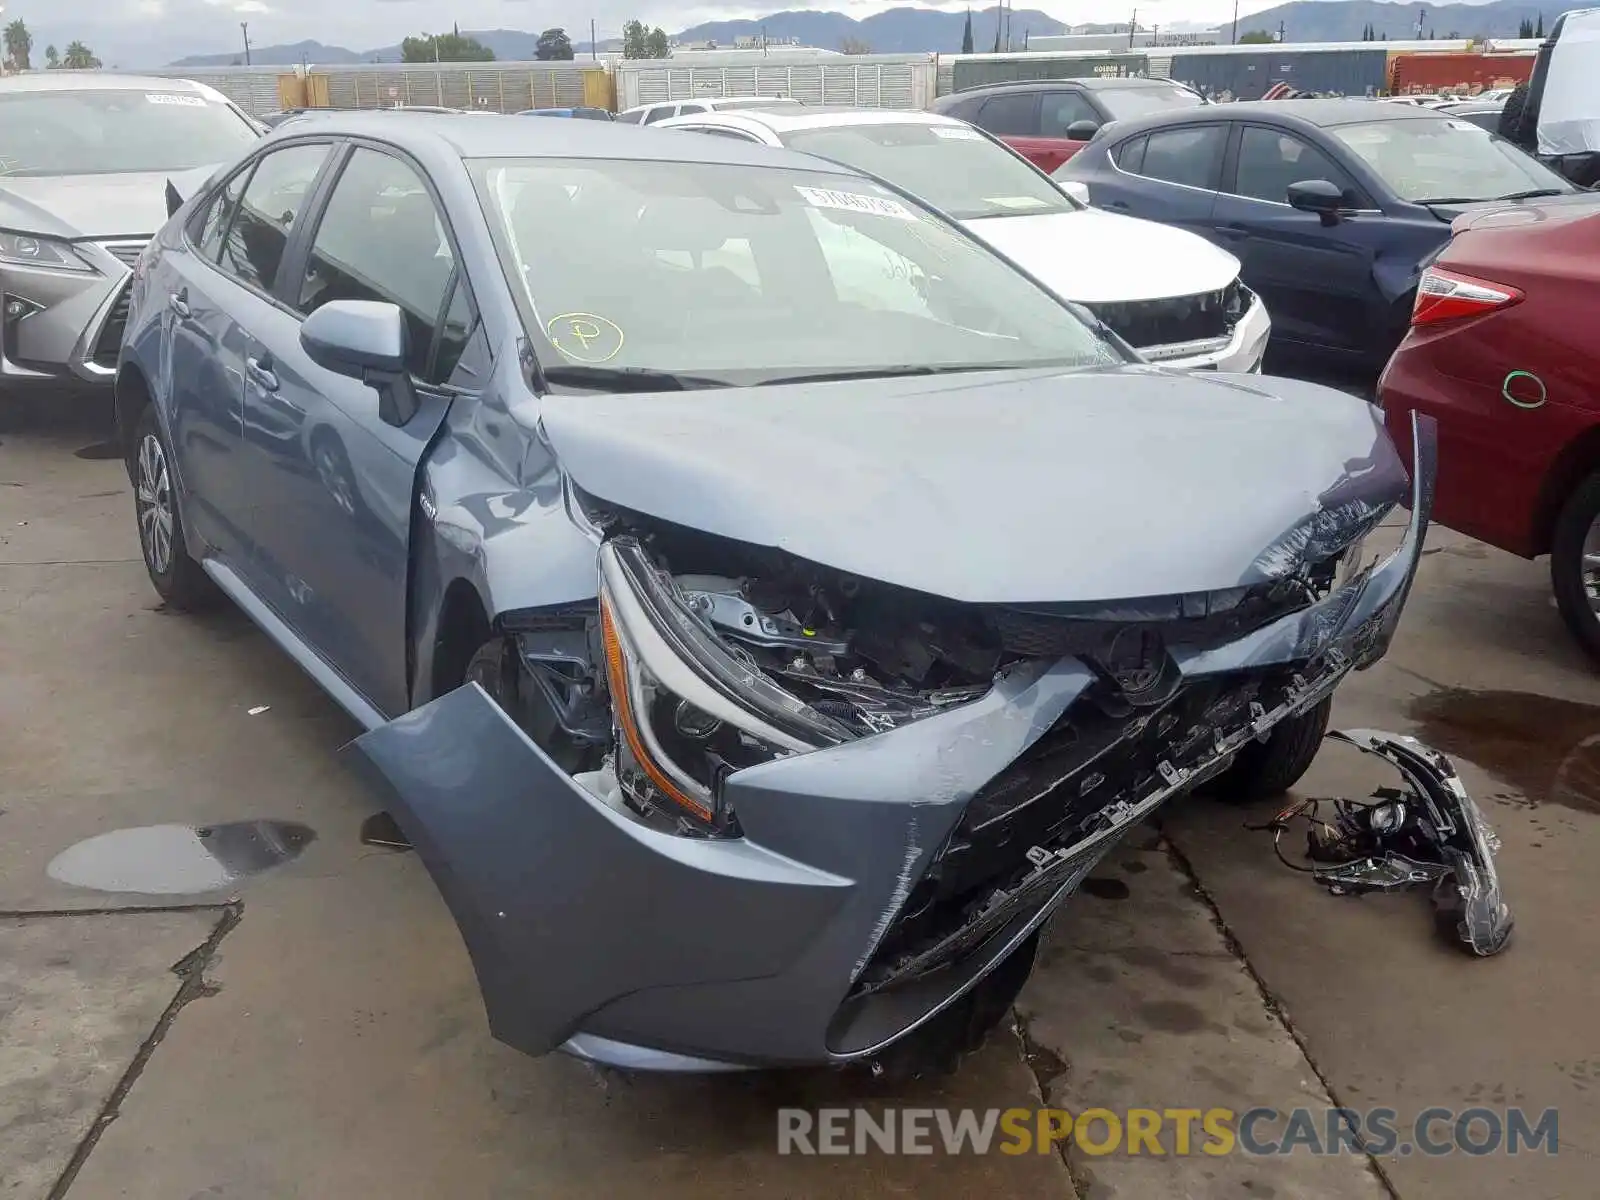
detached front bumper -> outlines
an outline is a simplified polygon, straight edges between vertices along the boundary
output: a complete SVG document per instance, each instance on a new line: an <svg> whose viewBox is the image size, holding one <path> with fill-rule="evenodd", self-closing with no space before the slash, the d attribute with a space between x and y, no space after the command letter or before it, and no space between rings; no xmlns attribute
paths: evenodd
<svg viewBox="0 0 1600 1200"><path fill-rule="evenodd" d="M1412 516L1402 545L1391 557L1328 598L1219 648L1171 655L1183 679L1176 695L1204 696L1209 725L1168 736L1146 717L1113 729L1106 751L995 808L996 781L1024 781L1041 748L1094 687L1096 676L1075 658L1014 666L981 699L881 734L737 771L724 784L743 836L724 839L678 837L652 828L582 787L553 763L476 685L469 685L356 739L356 760L386 792L392 812L429 868L464 935L495 1036L531 1054L558 1049L632 1069L699 1070L870 1059L963 996L1032 934L1129 828L1170 798L1223 771L1244 744L1328 696L1348 671L1367 666L1386 651L1419 562L1432 504L1435 430L1425 417L1416 426ZM1006 880L980 909L910 952L904 934L928 910L928 881L976 870L985 842L1009 855ZM1067 818L1099 769L1159 735L1162 753L1086 821ZM1241 679L1268 679L1247 703L1224 702Z"/></svg>
<svg viewBox="0 0 1600 1200"><path fill-rule="evenodd" d="M103 243L76 243L73 249L93 270L68 271L6 265L0 266L0 388L73 384L109 385L114 378L128 310L132 266L146 243L128 240Z"/></svg>
<svg viewBox="0 0 1600 1200"><path fill-rule="evenodd" d="M1232 373L1254 373L1260 370L1270 336L1271 320L1262 298L1251 293L1248 306L1227 337L1198 342L1138 348L1140 353L1153 364L1193 370L1213 370Z"/></svg>

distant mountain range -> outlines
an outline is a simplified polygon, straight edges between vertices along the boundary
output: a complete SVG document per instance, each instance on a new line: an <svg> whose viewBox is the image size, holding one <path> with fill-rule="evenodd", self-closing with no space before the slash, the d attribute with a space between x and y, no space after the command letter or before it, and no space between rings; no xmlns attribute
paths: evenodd
<svg viewBox="0 0 1600 1200"><path fill-rule="evenodd" d="M1282 31L1290 42L1358 41L1367 25L1390 40L1415 38L1419 8L1424 8L1424 37L1515 37L1523 20L1536 21L1542 16L1547 30L1556 16L1574 5L1494 0L1490 3L1437 5L1375 0L1295 0L1239 20L1239 34L1255 30ZM798 38L805 45L837 50L849 42L879 53L959 52L966 14L902 6L859 20L838 12L803 10L779 12L762 18L707 22L673 34L674 41L731 44L739 37ZM251 62L258 65L336 64L400 61L399 44L361 51L307 41L293 44L252 47ZM533 60L538 32L499 29L463 32L481 41L502 61ZM1010 14L1012 47L1020 49L1025 38L1065 33L1067 25L1043 12L1026 8ZM991 7L973 11L974 49L981 52L993 49L998 9ZM177 67L213 67L239 64L241 53L188 56L171 64ZM579 56L589 53L589 43L573 41ZM618 41L600 41L599 50L617 49Z"/></svg>

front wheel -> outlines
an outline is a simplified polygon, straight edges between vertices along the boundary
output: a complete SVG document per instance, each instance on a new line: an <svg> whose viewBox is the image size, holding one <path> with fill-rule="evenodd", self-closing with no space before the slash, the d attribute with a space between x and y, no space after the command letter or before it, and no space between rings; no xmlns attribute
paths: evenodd
<svg viewBox="0 0 1600 1200"><path fill-rule="evenodd" d="M1557 521L1551 545L1551 570L1552 584L1559 611L1577 640L1590 655L1600 662L1600 469L1584 479L1566 502Z"/></svg>
<svg viewBox="0 0 1600 1200"><path fill-rule="evenodd" d="M1237 753L1234 761L1207 790L1218 798L1230 803L1249 803L1283 794L1301 779L1314 761L1330 722L1332 702L1331 696L1302 713L1279 722L1270 732L1265 742L1251 741Z"/></svg>
<svg viewBox="0 0 1600 1200"><path fill-rule="evenodd" d="M135 427L129 468L134 490L136 520L144 564L153 586L166 604L177 611L190 611L210 606L220 594L189 550L178 505L171 453L156 417L154 407L146 405Z"/></svg>

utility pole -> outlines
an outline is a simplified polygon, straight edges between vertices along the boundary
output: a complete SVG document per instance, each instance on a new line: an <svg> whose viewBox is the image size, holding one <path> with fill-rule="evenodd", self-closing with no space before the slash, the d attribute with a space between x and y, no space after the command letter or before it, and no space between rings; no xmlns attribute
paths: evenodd
<svg viewBox="0 0 1600 1200"><path fill-rule="evenodd" d="M251 46L248 33L248 22L241 22L240 25L243 36L245 59L245 66L251 66Z"/></svg>
<svg viewBox="0 0 1600 1200"><path fill-rule="evenodd" d="M596 31L595 21L592 17L591 22L591 60L597 60Z"/></svg>
<svg viewBox="0 0 1600 1200"><path fill-rule="evenodd" d="M1130 22L1129 38L1128 43L1129 50L1134 48L1135 40L1135 35L1137 28L1137 9L1134 8Z"/></svg>
<svg viewBox="0 0 1600 1200"><path fill-rule="evenodd" d="M1232 44L1238 44L1238 0L1234 0L1233 10L1232 31L1231 40Z"/></svg>
<svg viewBox="0 0 1600 1200"><path fill-rule="evenodd" d="M1280 44L1286 42L1286 35L1285 22L1281 19L1278 34L1278 41Z"/></svg>

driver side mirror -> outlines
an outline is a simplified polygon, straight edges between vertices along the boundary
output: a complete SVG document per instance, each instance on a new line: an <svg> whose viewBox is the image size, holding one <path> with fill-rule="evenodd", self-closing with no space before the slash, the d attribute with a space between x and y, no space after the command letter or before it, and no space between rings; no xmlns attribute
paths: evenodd
<svg viewBox="0 0 1600 1200"><path fill-rule="evenodd" d="M1343 191L1333 183L1322 179L1314 179L1291 183L1287 189L1287 202L1293 208L1318 215L1323 226L1331 226L1340 222L1345 203Z"/></svg>
<svg viewBox="0 0 1600 1200"><path fill-rule="evenodd" d="M419 402L407 368L408 336L404 315L396 304L369 301L335 300L318 307L300 327L300 344L310 359L322 368L362 382L378 391L380 418L392 426L404 426L418 410Z"/></svg>
<svg viewBox="0 0 1600 1200"><path fill-rule="evenodd" d="M1070 124L1066 131L1066 137L1071 140L1087 142L1093 138L1100 128L1100 123L1096 121L1087 119L1081 119Z"/></svg>
<svg viewBox="0 0 1600 1200"><path fill-rule="evenodd" d="M1079 180L1056 180L1057 184L1060 190L1072 200L1086 207L1091 205L1090 192L1088 185Z"/></svg>

